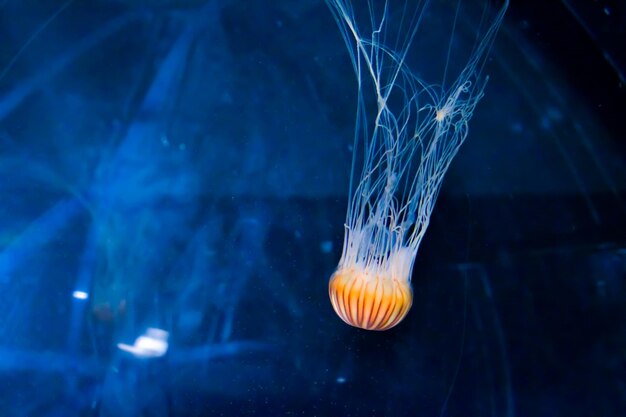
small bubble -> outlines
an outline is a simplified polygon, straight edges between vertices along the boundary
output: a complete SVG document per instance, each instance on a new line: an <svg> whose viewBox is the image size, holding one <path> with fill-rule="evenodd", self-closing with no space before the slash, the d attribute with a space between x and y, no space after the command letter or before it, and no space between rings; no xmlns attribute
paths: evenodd
<svg viewBox="0 0 626 417"><path fill-rule="evenodd" d="M325 241L323 241L320 245L320 250L324 253L329 253L332 251L333 247L333 242L329 240Z"/></svg>
<svg viewBox="0 0 626 417"><path fill-rule="evenodd" d="M522 123L518 122L514 122L511 126L511 129L513 132L518 134L523 132L523 127Z"/></svg>

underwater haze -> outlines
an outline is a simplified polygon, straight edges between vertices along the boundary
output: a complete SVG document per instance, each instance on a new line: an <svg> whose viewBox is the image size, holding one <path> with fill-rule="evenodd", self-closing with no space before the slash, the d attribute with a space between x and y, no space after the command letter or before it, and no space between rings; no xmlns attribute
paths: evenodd
<svg viewBox="0 0 626 417"><path fill-rule="evenodd" d="M475 55L486 25L503 0L351 0L359 32L343 25L332 5L351 3L341 0L0 0L0 417L198 417L202 416L453 417L626 416L626 127L626 5L619 1L564 0L547 2L511 1L498 31L480 63L480 76L457 92L483 88L466 109L467 136L445 173L410 275L412 301L405 319L384 331L363 330L344 323L329 300L329 282L342 256L347 209L354 198L355 166L363 162L355 136L381 123L376 117L375 80L362 82L346 36L398 32L380 42L408 51L405 58L382 46L380 54L400 61L413 88L429 83L422 93L432 99L451 96L447 87ZM438 123L446 116L434 105L419 108L432 110ZM413 24L417 28L408 45L402 39ZM366 91L363 112L359 87Z"/></svg>

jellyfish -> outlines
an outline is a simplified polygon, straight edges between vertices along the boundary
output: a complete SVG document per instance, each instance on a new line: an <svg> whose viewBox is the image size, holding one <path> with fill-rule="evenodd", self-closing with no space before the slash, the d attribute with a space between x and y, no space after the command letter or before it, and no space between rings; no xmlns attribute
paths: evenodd
<svg viewBox="0 0 626 417"><path fill-rule="evenodd" d="M439 21L427 30L422 29L425 19L435 18L430 1L368 1L362 10L352 6L351 0L326 0L349 51L351 63L356 74L358 88L356 118L349 196L341 258L329 281L329 295L333 309L346 324L368 330L386 330L395 326L405 318L413 302L411 280L414 261L427 228L445 174L468 133L468 123L478 102L482 98L487 78L482 72L508 4L508 0L496 7L488 3L475 15L460 2L441 1L439 7L450 15L449 37L436 37ZM469 50L459 52L458 32L471 16L479 23L469 29ZM443 61L435 82L425 80L435 55ZM426 50L419 38L423 35L436 44L435 50Z"/></svg>

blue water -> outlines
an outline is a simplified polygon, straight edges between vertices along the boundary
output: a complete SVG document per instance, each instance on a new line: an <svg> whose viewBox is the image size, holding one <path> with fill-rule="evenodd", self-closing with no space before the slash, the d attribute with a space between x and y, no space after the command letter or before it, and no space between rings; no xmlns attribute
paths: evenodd
<svg viewBox="0 0 626 417"><path fill-rule="evenodd" d="M548 5L512 4L485 69L491 77L470 125L470 135L449 171L413 271L414 305L406 320L390 331L379 333L350 328L335 315L328 299L328 280L341 256L355 121L356 81L341 35L326 5L319 1L99 0L6 0L0 2L0 416L346 416L621 416L626 412L626 304L626 150L622 120L626 106L623 51L614 43L626 26L624 6L565 1ZM427 59L441 52L434 45L448 46L450 31L436 22L447 18L445 5L425 17L424 57L411 57L425 77L440 70ZM456 46L472 48L472 19L460 18Z"/></svg>

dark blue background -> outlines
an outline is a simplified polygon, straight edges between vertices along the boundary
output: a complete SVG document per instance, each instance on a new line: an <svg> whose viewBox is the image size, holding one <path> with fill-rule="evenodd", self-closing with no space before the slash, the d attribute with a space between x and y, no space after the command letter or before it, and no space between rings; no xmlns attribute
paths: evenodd
<svg viewBox="0 0 626 417"><path fill-rule="evenodd" d="M7 416L615 416L626 415L626 203L624 55L625 8L617 2L513 2L487 65L491 80L470 124L470 134L447 176L413 271L414 305L405 322L385 333L371 333L347 327L335 316L327 298L327 281L341 254L357 86L342 39L326 5L317 1L154 0L76 1L0 0L0 415ZM149 326L169 331L169 352L162 358L142 361L116 349L117 342L132 343ZM75 289L89 292L88 301L71 298ZM434 24L433 40L450 34ZM437 70L416 58L425 73Z"/></svg>

